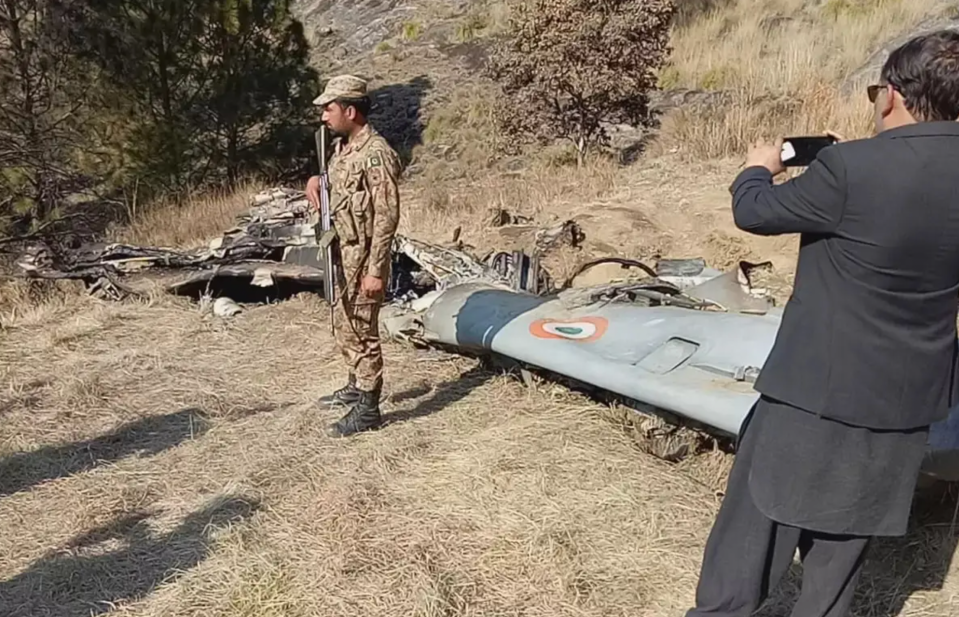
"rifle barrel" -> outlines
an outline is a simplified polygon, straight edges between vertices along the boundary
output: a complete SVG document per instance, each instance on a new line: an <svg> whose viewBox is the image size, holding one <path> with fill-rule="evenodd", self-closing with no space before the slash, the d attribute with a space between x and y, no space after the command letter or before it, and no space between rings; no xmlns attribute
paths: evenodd
<svg viewBox="0 0 959 617"><path fill-rule="evenodd" d="M332 216L330 210L329 183L327 153L327 132L324 124L315 133L315 137L320 175L320 226L323 233L330 230L332 226ZM327 246L322 257L324 269L324 292L325 298L331 307L331 329L333 318L332 306L335 301L335 265L333 259L332 246Z"/></svg>

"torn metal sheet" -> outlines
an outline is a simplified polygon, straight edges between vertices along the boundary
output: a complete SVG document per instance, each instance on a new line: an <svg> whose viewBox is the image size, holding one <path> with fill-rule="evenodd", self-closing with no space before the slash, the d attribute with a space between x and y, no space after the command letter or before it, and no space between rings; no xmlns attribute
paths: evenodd
<svg viewBox="0 0 959 617"><path fill-rule="evenodd" d="M655 271L660 279L674 284L681 288L687 288L696 286L722 275L722 271L708 267L704 259L700 258L692 259L663 259L656 262Z"/></svg>
<svg viewBox="0 0 959 617"><path fill-rule="evenodd" d="M323 263L319 256L324 238L317 238L318 217L310 207L304 192L288 189L269 189L252 196L250 209L238 216L236 225L199 248L187 250L119 244L89 244L76 249L57 249L37 242L17 259L20 275L31 278L82 279L92 288L109 284L117 299L137 292L121 282L127 277L158 272L173 273L176 278L165 287L169 293L196 293L199 283L219 281L233 285L243 284L262 289L274 287L279 281L295 280L300 286L322 290L324 278ZM489 281L535 294L551 289L550 276L540 268L538 256L529 256L520 251L500 252L481 260L463 251L434 245L400 235L394 239L392 278L388 287L392 295L408 299L429 291L472 280ZM546 231L543 237L552 242L564 234L574 234L575 230L564 224Z"/></svg>
<svg viewBox="0 0 959 617"><path fill-rule="evenodd" d="M85 245L77 249L57 249L39 244L28 249L17 262L22 276L40 278L71 278L84 280L92 288L109 287L116 299L136 292L123 281L134 276L147 276L153 271L172 275L175 279L164 286L167 292L195 294L203 282L230 284L230 293L241 293L235 286L244 284L257 289L272 289L280 282L295 280L301 289L323 289L324 271L319 255L322 245L316 234L318 216L311 208L303 190L272 188L253 195L249 209L237 217L235 226L198 248L187 250L157 247L140 247L118 243ZM540 257L561 241L575 245L582 241L582 232L574 221L565 221L544 229L528 226L526 230L535 233L534 254L514 250L494 252L481 259L457 248L439 246L401 235L394 238L391 279L387 287L390 299L402 302L461 283L481 281L532 294L548 294L555 291L552 277L542 266ZM674 280L684 286L692 280L681 272Z"/></svg>
<svg viewBox="0 0 959 617"><path fill-rule="evenodd" d="M294 264L274 262L245 262L234 264L228 264L198 271L186 278L177 281L168 285L167 289L170 293L179 294L189 294L188 289L201 288L201 284L210 282L217 278L243 279L253 286L262 287L272 287L279 281L296 282L312 288L318 288L322 285L323 273L316 268Z"/></svg>
<svg viewBox="0 0 959 617"><path fill-rule="evenodd" d="M691 296L710 301L728 311L763 314L771 308L771 301L762 290L755 290L752 284L750 275L756 269L768 267L770 263L754 264L740 262L739 266L733 271L709 278L686 289L686 293Z"/></svg>
<svg viewBox="0 0 959 617"><path fill-rule="evenodd" d="M71 279L84 280L92 288L106 280L113 287L131 293L135 292L121 283L124 278L153 271L169 273L183 271L183 277L166 286L168 291L176 293L199 282L227 276L237 280L248 276L248 283L255 287L272 287L278 278L293 279L304 285L322 284L323 276L322 268L309 257L310 252L317 250L314 215L303 192L286 189L269 189L251 197L251 208L237 217L237 225L199 248L185 250L157 247L141 247L118 243L92 243L73 249L37 243L27 249L16 262L21 275L28 278Z"/></svg>

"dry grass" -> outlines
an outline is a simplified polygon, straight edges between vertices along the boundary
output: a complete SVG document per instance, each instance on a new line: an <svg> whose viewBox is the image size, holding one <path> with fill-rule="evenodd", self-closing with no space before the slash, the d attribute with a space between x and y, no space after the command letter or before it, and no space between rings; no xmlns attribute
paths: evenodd
<svg viewBox="0 0 959 617"><path fill-rule="evenodd" d="M249 197L263 187L256 183L249 181L240 184L235 191L218 191L187 200L181 204L172 202L152 204L149 208L135 216L131 224L112 230L112 235L117 241L139 245L187 248L216 237L234 224L236 215L250 207Z"/></svg>
<svg viewBox="0 0 959 617"><path fill-rule="evenodd" d="M567 167L558 167L545 162L535 162L522 171L508 174L490 174L472 182L451 183L429 182L417 183L408 194L402 220L403 228L411 232L437 239L447 239L450 232L457 226L464 226L466 232L483 232L487 227L488 215L492 210L503 209L512 214L537 218L541 224L562 216L578 204L594 202L612 190L620 171L613 162L598 158L591 161L589 167L578 172Z"/></svg>
<svg viewBox="0 0 959 617"><path fill-rule="evenodd" d="M814 3L803 0L721 0L698 3L706 11L676 28L672 42L674 49L670 65L661 72L661 86L730 91L732 102L720 108L683 111L665 121L663 148L681 150L691 156L708 158L742 154L749 143L757 137L791 134L818 134L830 128L850 138L869 136L871 129L871 108L863 93L858 90L850 97L840 94L838 85L883 43L907 31L928 16L946 7L940 0L828 0Z"/></svg>
<svg viewBox="0 0 959 617"><path fill-rule="evenodd" d="M871 110L864 96L845 100L836 87L811 84L802 92L781 94L775 97L754 95L745 90L734 91L732 103L727 107L715 107L704 109L681 109L664 116L661 134L654 144L651 153L678 152L688 159L715 158L742 156L757 138L772 140L779 136L823 134L827 130L836 131L848 139L868 136L873 129Z"/></svg>
<svg viewBox="0 0 959 617"><path fill-rule="evenodd" d="M70 281L48 281L13 279L0 279L0 336L12 323L36 323L44 321L49 313L72 305L82 297L82 283Z"/></svg>
<svg viewBox="0 0 959 617"><path fill-rule="evenodd" d="M0 614L84 617L90 612L147 617L575 615L679 615L692 601L703 546L731 458L713 451L672 466L646 454L616 413L544 381L532 390L471 360L387 345L386 429L348 442L331 442L321 428L336 416L309 403L338 385L344 375L326 332L326 306L310 297L254 308L227 322L213 318L186 301L159 297L116 305L88 299L49 304L10 320L0 346L0 526ZM578 177L544 163L429 205L407 189L403 225L442 238L453 223L474 225L465 232L468 241L493 246L505 237L480 225L485 207L496 206L543 221L575 217L587 233L589 250L641 255L652 246L667 255L705 254L712 264L785 248L739 235L729 227L725 188L736 162L685 164L667 157L633 169L596 161ZM948 503L922 509L910 537L877 546L860 594L858 617L943 616L956 612L957 578L951 563L957 536L946 523L953 512ZM763 614L783 612L798 583L794 572Z"/></svg>
<svg viewBox="0 0 959 617"><path fill-rule="evenodd" d="M14 617L45 614L74 617L98 614L177 617L377 615L679 616L692 600L701 553L730 457L709 452L675 467L645 455L605 408L543 381L532 390L471 360L388 345L387 428L346 442L330 441L321 428L336 416L309 403L338 384L343 376L325 329L324 306L304 296L279 305L255 307L227 322L200 313L189 303L168 298L120 305L89 301L48 314L44 323L18 322L0 342L0 526L0 613ZM890 617L905 602L904 615L954 615L955 579L942 582L957 536L945 525L952 508L933 507L907 539L878 546L860 597L860 617ZM782 610L796 582L794 575L766 611Z"/></svg>
<svg viewBox="0 0 959 617"><path fill-rule="evenodd" d="M309 405L344 377L325 329L325 306L307 296L274 306L253 307L230 322L199 313L193 304L168 298L112 305L88 299L55 305L12 320L0 343L0 526L0 613L14 617L42 614L78 617L96 613L149 617L467 615L680 615L692 600L703 544L716 508L730 457L709 452L674 467L648 456L605 408L544 382L533 391L470 360L387 345L388 383L384 408L391 422L383 431L346 442L330 442L320 430L336 416ZM615 217L583 220L591 234L615 225L630 233L627 216L652 216L658 204L668 202L671 219L660 217L678 247L708 217L714 180L727 172L723 167L682 168L667 160L626 180L613 174L595 183L597 202L582 204L560 200L546 170L513 198L527 199L528 213L556 198L566 212ZM860 617L892 617L901 605L905 616L955 614L956 577L945 578L957 537L945 523L952 508L931 507L907 539L878 546L859 600ZM764 613L782 611L797 583L794 574Z"/></svg>
<svg viewBox="0 0 959 617"><path fill-rule="evenodd" d="M679 25L672 40L671 66L665 70L666 86L680 86L713 90L723 88L743 89L753 96L769 93L801 93L812 84L834 84L859 67L868 54L887 41L907 31L942 4L939 0L828 0L824 2L810 2L806 0L728 0L686 25Z"/></svg>

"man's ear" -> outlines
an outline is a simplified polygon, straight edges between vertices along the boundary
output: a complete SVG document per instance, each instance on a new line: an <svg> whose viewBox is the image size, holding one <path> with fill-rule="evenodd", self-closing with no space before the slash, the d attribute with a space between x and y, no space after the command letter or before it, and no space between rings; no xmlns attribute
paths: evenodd
<svg viewBox="0 0 959 617"><path fill-rule="evenodd" d="M357 110L353 105L349 105L344 108L344 112L348 119L352 121L355 121L357 117Z"/></svg>
<svg viewBox="0 0 959 617"><path fill-rule="evenodd" d="M887 84L886 89L887 95L883 106L882 113L883 117L888 116L894 110L897 101L905 110L905 102L901 95L895 90L891 84Z"/></svg>

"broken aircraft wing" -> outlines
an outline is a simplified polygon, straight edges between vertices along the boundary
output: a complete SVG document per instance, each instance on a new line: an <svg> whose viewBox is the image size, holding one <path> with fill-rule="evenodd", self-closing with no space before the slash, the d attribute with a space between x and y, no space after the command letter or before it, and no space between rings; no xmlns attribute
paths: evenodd
<svg viewBox="0 0 959 617"><path fill-rule="evenodd" d="M735 437L759 394L752 387L775 341L780 324L781 308L761 307L742 286L731 282L743 280L743 268L736 272L695 280L702 272L672 279L678 284L671 290L661 284L603 286L590 289L568 289L548 297L519 292L504 285L472 282L455 285L386 312L382 325L390 336L474 352L493 352L637 401L663 415L683 418L713 431ZM948 419L932 427L923 473L949 481L959 480L959 406ZM721 302L713 301L712 291Z"/></svg>

